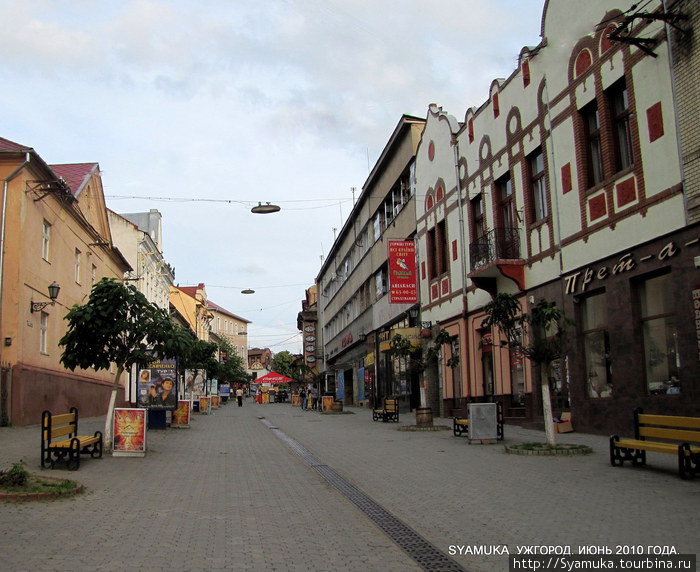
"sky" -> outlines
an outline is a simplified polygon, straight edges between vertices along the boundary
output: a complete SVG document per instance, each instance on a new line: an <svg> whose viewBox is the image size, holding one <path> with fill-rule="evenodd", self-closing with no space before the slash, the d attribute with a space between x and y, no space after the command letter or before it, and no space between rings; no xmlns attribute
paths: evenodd
<svg viewBox="0 0 700 572"><path fill-rule="evenodd" d="M49 164L98 162L108 208L120 214L158 210L163 215L163 255L175 269L175 283L183 287L204 283L209 300L249 321L248 347L268 347L274 352L301 353L301 338L295 323L306 289L312 285L362 186L403 114L425 117L433 102L461 121L467 109L485 102L492 80L507 77L514 71L521 48L539 44L543 0L25 0L0 0L0 20L5 23L0 39L0 136L32 148ZM275 214L255 215L249 209L269 202L282 208ZM250 287L256 294L240 293Z"/></svg>

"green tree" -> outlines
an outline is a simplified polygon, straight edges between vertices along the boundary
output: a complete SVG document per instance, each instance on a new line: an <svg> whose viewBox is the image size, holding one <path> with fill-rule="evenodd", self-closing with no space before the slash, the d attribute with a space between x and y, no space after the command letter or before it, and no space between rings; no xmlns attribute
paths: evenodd
<svg viewBox="0 0 700 572"><path fill-rule="evenodd" d="M295 370L294 366L296 357L288 351L284 350L274 355L272 362L272 366L274 371L291 378L295 378Z"/></svg>
<svg viewBox="0 0 700 572"><path fill-rule="evenodd" d="M221 362L218 364L217 377L220 381L231 383L249 383L249 378L245 362L242 357L238 355L233 347L228 340L224 338L219 343L219 350L222 357Z"/></svg>
<svg viewBox="0 0 700 572"><path fill-rule="evenodd" d="M532 362L540 367L540 381L543 404L543 410L546 438L549 445L553 446L557 443L554 430L549 380L552 378L552 363L563 355L565 326L570 323L556 303L542 300L533 307L530 314L524 313L516 296L508 293L499 293L484 309L488 317L482 322L482 327L495 327L505 335L504 344L520 352Z"/></svg>
<svg viewBox="0 0 700 572"><path fill-rule="evenodd" d="M195 379L200 370L207 373L207 379L212 379L216 378L218 371L218 363L216 356L218 348L217 344L198 339L189 331L192 339L191 343L179 356L179 367L182 374L186 370L193 370Z"/></svg>
<svg viewBox="0 0 700 572"><path fill-rule="evenodd" d="M127 285L112 278L104 278L93 286L88 301L83 306L75 305L65 317L68 323L67 331L58 344L64 348L60 362L73 372L76 368L87 369L108 370L113 362L117 366L105 423L105 447L110 450L112 445L112 432L111 421L122 372L130 370L132 366L146 367L155 360L174 358L189 351L193 338L187 330L172 323L166 311L149 302L133 285Z"/></svg>

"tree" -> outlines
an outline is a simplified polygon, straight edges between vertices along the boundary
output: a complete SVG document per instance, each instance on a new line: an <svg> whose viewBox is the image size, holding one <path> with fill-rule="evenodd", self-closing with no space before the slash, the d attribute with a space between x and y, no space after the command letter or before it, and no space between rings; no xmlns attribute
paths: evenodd
<svg viewBox="0 0 700 572"><path fill-rule="evenodd" d="M112 278L104 278L93 286L87 303L81 306L75 304L65 317L68 323L67 331L58 344L64 348L60 362L73 372L76 368L87 369L108 370L113 362L117 366L105 423L105 444L109 450L112 445L112 431L111 422L121 375L134 365L145 367L155 360L173 358L188 351L193 339L187 330L173 324L166 311L149 302L133 285L127 285Z"/></svg>
<svg viewBox="0 0 700 572"><path fill-rule="evenodd" d="M272 363L273 370L276 372L291 378L295 378L295 370L294 366L295 362L295 356L286 350L285 350L275 354Z"/></svg>
<svg viewBox="0 0 700 572"><path fill-rule="evenodd" d="M563 352L565 327L569 322L560 308L553 302L542 300L533 307L530 314L522 313L520 304L516 296L506 293L499 293L484 309L488 317L482 322L482 327L495 327L503 333L506 338L502 344L519 351L532 362L540 367L540 377L546 438L549 445L553 447L556 443L554 430L549 380L552 376L552 363L560 358Z"/></svg>
<svg viewBox="0 0 700 572"><path fill-rule="evenodd" d="M242 357L238 355L232 345L227 339L223 338L219 343L219 350L221 355L226 357L218 364L216 376L220 381L231 383L245 383L249 382L249 376L246 368L246 364Z"/></svg>
<svg viewBox="0 0 700 572"><path fill-rule="evenodd" d="M179 367L182 373L186 370L194 370L193 378L195 379L200 370L206 372L208 380L216 377L218 368L218 363L216 356L218 348L217 344L198 339L189 331L192 339L191 342L179 356Z"/></svg>

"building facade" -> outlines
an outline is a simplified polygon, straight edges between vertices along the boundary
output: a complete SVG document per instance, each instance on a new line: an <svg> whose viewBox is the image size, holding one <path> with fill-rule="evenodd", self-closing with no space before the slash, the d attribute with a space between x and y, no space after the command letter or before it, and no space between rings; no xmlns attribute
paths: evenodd
<svg viewBox="0 0 700 572"><path fill-rule="evenodd" d="M680 146L677 86L692 84L697 102L697 77L675 78L669 31L679 32L675 40L689 50L690 34L677 31L692 22L682 10L697 11L697 3L648 2L642 12L629 2L601 0L578 4L549 2L544 7L540 45L521 50L518 68L506 79L491 82L487 102L467 110L462 122L431 104L416 161L418 238L422 315L454 335L452 367L442 363L442 405L445 416L464 409L469 401L503 401L505 416L522 420L540 420L542 399L535 367L515 351L500 344L501 332L484 329L484 307L498 291L516 294L525 313L542 299L555 302L575 323L568 328L566 351L550 380L555 414L571 410L577 429L608 434L628 427L635 406L660 413L696 414L698 405L698 333L693 307L698 288L697 262L700 251L697 225L689 216L688 199L698 192L691 177L684 179L683 165L690 169L693 154ZM676 74L693 73L689 55L684 68L676 59ZM685 141L696 141L688 128Z"/></svg>
<svg viewBox="0 0 700 572"><path fill-rule="evenodd" d="M0 177L2 184L0 223L0 333L0 411L2 424L25 425L40 423L42 410L65 411L76 405L83 416L103 415L107 410L115 371L67 370L60 364L61 350L57 343L66 331L65 315L73 305L86 303L93 284L105 277L120 279L132 268L113 244L106 211L99 166L96 162L49 166L34 149L0 138ZM61 286L55 299L49 298L48 285ZM118 400L123 403L123 393Z"/></svg>
<svg viewBox="0 0 700 572"><path fill-rule="evenodd" d="M414 340L418 339L416 320L408 311L418 309L417 292L401 297L391 288L396 285L390 265L390 250L404 248L412 251L398 258L413 264L415 257L413 250L416 223L414 158L425 120L405 115L400 120L366 182L358 199L325 260L316 280L318 291L318 318L323 347L323 363L319 370L323 380L323 391L331 391L348 405L372 406L390 396L399 397L403 410L417 407L420 402L420 374L411 367L408 358L395 356L391 349L391 340L397 333Z"/></svg>

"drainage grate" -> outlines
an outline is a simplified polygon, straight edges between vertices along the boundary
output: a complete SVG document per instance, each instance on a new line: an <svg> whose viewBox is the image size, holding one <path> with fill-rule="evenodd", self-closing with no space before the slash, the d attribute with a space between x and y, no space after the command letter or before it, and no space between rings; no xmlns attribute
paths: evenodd
<svg viewBox="0 0 700 572"><path fill-rule="evenodd" d="M330 484L367 515L382 531L425 570L431 572L464 572L464 568L456 563L437 548L359 489L347 481L329 466L322 463L301 445L278 428L262 418L261 421L274 431L275 435L283 441L303 459L307 464L313 468Z"/></svg>

